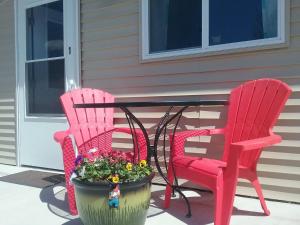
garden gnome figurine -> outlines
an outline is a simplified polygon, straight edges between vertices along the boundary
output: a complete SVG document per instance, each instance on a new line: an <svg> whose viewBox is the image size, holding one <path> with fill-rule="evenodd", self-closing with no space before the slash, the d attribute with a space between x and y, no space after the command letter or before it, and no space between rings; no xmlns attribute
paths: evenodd
<svg viewBox="0 0 300 225"><path fill-rule="evenodd" d="M109 198L108 203L110 208L118 208L119 206L119 199L120 195L119 184L115 184L115 182L112 187L112 189L109 193Z"/></svg>

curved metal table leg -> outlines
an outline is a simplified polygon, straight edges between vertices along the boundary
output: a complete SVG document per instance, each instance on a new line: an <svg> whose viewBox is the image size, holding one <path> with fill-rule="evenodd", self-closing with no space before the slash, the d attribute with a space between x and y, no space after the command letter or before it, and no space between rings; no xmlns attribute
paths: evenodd
<svg viewBox="0 0 300 225"><path fill-rule="evenodd" d="M158 156L157 151L158 147L158 143L160 135L170 122L177 118L176 124L173 130L173 135L175 135L176 129L183 112L184 111L188 108L188 106L184 106L179 110L174 115L170 116L170 113L173 108L174 107L170 107L168 111L166 113L162 118L157 127L154 142L153 155L154 157L156 166L158 171L160 175L165 181L167 184L171 186L173 190L177 191L184 199L187 205L188 211L186 215L187 218L191 217L191 209L190 204L187 198L180 189L180 187L178 184L178 180L174 169L172 170L174 174L173 174L175 181L175 185L170 183L169 182L167 178L162 171L159 164ZM165 145L163 151L165 152ZM163 159L166 160L165 158ZM166 161L165 162L167 165Z"/></svg>
<svg viewBox="0 0 300 225"><path fill-rule="evenodd" d="M138 125L143 133L147 146L147 161L150 165L152 155L154 158L156 167L160 175L165 181L169 185L183 197L187 205L187 211L186 217L191 217L191 207L189 202L187 198L183 193L180 188L178 184L178 180L173 169L175 181L175 185L170 183L167 178L164 174L159 164L158 156L157 152L158 146L158 142L162 132L166 129L167 125L175 119L177 118L176 124L173 130L173 135L175 134L177 126L184 110L186 110L189 106L184 106L173 115L169 116L173 108L172 105L167 111L160 121L157 126L153 145L151 145L148 134L145 128L141 122L134 115L127 107L120 107L121 109L126 115L127 120L132 131L133 139L137 140L136 139L136 133L134 130L134 125L133 121ZM165 154L165 144L164 146L164 157L165 165L167 165ZM137 142L133 141L133 145ZM167 134L164 132L164 136ZM165 143L165 137L164 140Z"/></svg>

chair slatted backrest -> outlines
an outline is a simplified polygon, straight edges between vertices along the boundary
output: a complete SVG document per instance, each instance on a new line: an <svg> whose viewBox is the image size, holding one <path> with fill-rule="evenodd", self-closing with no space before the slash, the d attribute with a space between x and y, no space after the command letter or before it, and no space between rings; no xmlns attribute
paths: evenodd
<svg viewBox="0 0 300 225"><path fill-rule="evenodd" d="M70 127L70 132L74 137L77 146L79 147L87 141L94 137L108 130L112 129L113 125L114 108L74 108L74 104L89 103L109 103L114 102L114 96L106 92L95 89L83 88L81 89L75 89L65 93L60 98L63 108L68 120Z"/></svg>
<svg viewBox="0 0 300 225"><path fill-rule="evenodd" d="M224 162L228 160L230 142L231 143L248 140L261 137L268 136L285 104L292 90L284 83L278 80L270 79L260 79L258 80L250 81L232 90L230 97L229 104L228 119L226 127L225 146L223 158ZM242 153L240 157L240 163L242 166L251 167L256 165L261 153L261 148L254 151Z"/></svg>

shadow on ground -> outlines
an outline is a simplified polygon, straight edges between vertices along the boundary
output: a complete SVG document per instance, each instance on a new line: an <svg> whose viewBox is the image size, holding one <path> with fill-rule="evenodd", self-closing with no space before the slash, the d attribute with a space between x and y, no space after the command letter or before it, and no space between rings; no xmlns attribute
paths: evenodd
<svg viewBox="0 0 300 225"><path fill-rule="evenodd" d="M148 217L149 218L161 215L166 213L189 225L198 225L213 224L214 218L214 198L212 193L206 192L183 191L188 198L191 206L192 217L188 218L186 217L187 211L187 207L183 198L179 197L179 194L176 194L176 197L172 199L170 208L166 209L163 209L164 197L164 191L156 191L152 193L151 205L149 210ZM234 207L233 211L233 215L250 216L264 216L264 214L260 212L256 212L238 209L239 208Z"/></svg>
<svg viewBox="0 0 300 225"><path fill-rule="evenodd" d="M184 223L191 225L203 225L213 223L214 215L214 199L212 194L207 192L203 192L185 191L184 192L188 197L191 205L192 213L192 217L188 218L185 216L187 212L187 208L184 200L178 196L172 199L170 208L165 210L163 207L164 192L161 187L160 190L154 191L152 193L152 198L150 203L150 207L148 213L148 218L155 218L163 220L166 215L171 216L179 220ZM62 225L83 225L79 217L70 215L68 209L67 196L65 190L64 184L60 183L53 186L42 189L40 196L41 201L47 204L50 211L57 216L70 220ZM242 210L234 208L233 215L258 216L262 216L265 214L258 212L254 212Z"/></svg>

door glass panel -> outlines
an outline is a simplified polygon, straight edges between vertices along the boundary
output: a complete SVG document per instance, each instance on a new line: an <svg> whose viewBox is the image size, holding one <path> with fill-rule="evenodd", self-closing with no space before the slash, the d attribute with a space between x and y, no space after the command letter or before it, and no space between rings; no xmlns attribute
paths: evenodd
<svg viewBox="0 0 300 225"><path fill-rule="evenodd" d="M30 8L26 10L26 44L27 60L31 60L63 56L64 55L63 34L63 0L58 1Z"/></svg>
<svg viewBox="0 0 300 225"><path fill-rule="evenodd" d="M64 73L64 59L60 59L58 60L45 61L39 62L35 62L27 63L26 70L26 89L27 115L30 116L48 115L49 116L57 114L63 114L59 98L64 92L64 82L65 78Z"/></svg>
<svg viewBox="0 0 300 225"><path fill-rule="evenodd" d="M214 45L238 42L269 38L277 37L278 33L277 27L278 23L278 9L277 0L245 0L241 1L231 0L211 0L209 3L209 44Z"/></svg>

